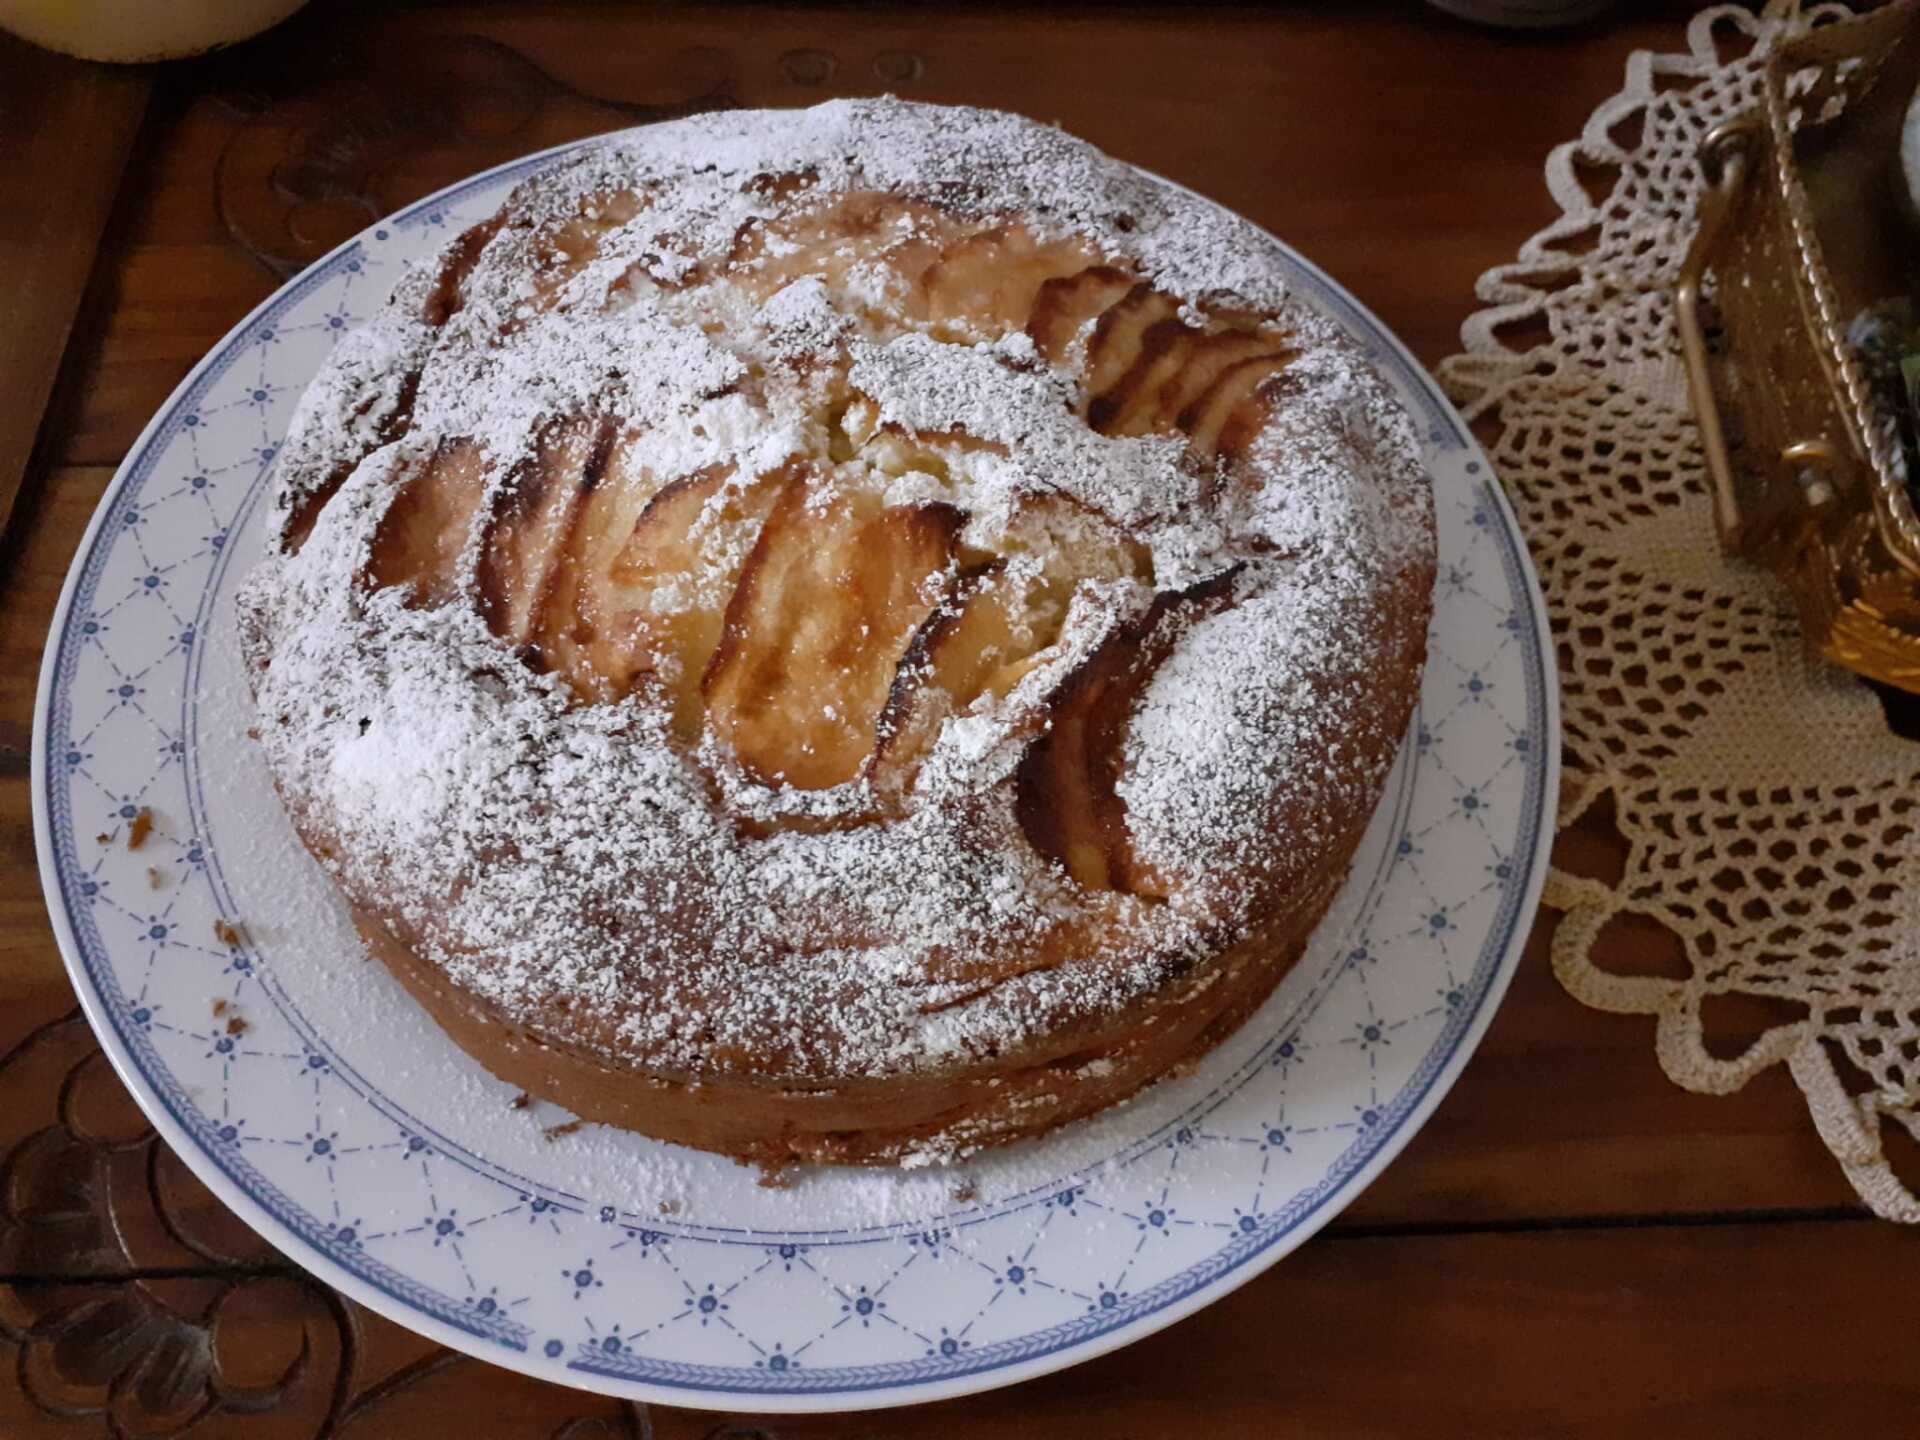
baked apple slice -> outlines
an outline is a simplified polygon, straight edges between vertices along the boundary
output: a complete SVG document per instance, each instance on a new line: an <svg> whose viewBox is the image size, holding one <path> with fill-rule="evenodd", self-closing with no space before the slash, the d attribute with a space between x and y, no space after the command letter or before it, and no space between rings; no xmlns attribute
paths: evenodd
<svg viewBox="0 0 1920 1440"><path fill-rule="evenodd" d="M410 430L420 377L419 369L409 368L400 380L391 402L385 405L370 437L352 446L317 485L296 496L281 540L288 554L298 554L318 522L321 514L363 460L376 449L402 439ZM383 403L378 391L365 395L353 408L351 419L358 423Z"/></svg>
<svg viewBox="0 0 1920 1440"><path fill-rule="evenodd" d="M1091 428L1109 435L1133 436L1187 429L1202 456L1230 455L1246 443L1261 418L1247 402L1263 380L1283 368L1292 355L1281 339L1248 329L1201 330L1175 317L1148 324L1133 342L1130 327L1122 326L1103 339L1097 331L1087 386L1087 421ZM1108 383L1112 361L1131 343L1138 343L1134 360L1122 375Z"/></svg>
<svg viewBox="0 0 1920 1440"><path fill-rule="evenodd" d="M1229 330L1205 333L1184 326L1185 336L1165 352L1153 368L1137 368L1106 398L1112 405L1101 417L1089 416L1090 422L1109 435L1135 436L1176 431L1184 411L1232 366L1255 360L1269 361L1276 370L1290 357L1281 341L1257 332Z"/></svg>
<svg viewBox="0 0 1920 1440"><path fill-rule="evenodd" d="M421 317L427 325L437 328L443 326L464 307L466 282L479 262L482 253L504 226L506 215L502 212L471 227L460 235L447 254L422 306Z"/></svg>
<svg viewBox="0 0 1920 1440"><path fill-rule="evenodd" d="M454 598L460 592L459 561L467 547L486 483L487 462L478 444L462 438L443 443L403 481L402 488L375 529L366 574L373 588L410 587L409 604L428 609Z"/></svg>
<svg viewBox="0 0 1920 1440"><path fill-rule="evenodd" d="M624 640L623 670L628 690L645 674L672 706L675 732L689 743L697 737L706 711L700 683L721 639L726 606L744 562L745 547L726 544L724 532L756 532L781 490L782 478L767 477L743 486L732 482L732 466L715 466L671 483L652 497L608 575L610 635ZM729 553L742 557L728 565Z"/></svg>
<svg viewBox="0 0 1920 1440"><path fill-rule="evenodd" d="M533 462L504 497L479 559L479 599L490 628L545 667L560 671L583 699L614 701L642 686L654 687L673 712L676 731L686 740L697 736L703 711L698 684L718 640L722 614L739 568L722 557L746 547L715 543L715 531L731 528L757 529L780 485L772 478L740 486L729 467L711 467L660 486L652 472L626 462L631 446L604 426L590 431L584 422L567 422L543 441Z"/></svg>
<svg viewBox="0 0 1920 1440"><path fill-rule="evenodd" d="M927 318L937 326L980 325L995 333L1029 315L1043 286L1056 278L1085 269L1092 257L1083 244L1070 240L1041 241L1023 226L1001 226L976 231L949 244L920 277L927 304Z"/></svg>
<svg viewBox="0 0 1920 1440"><path fill-rule="evenodd" d="M596 440L596 426L582 418L551 426L536 445L535 452L501 488L477 567L477 590L482 615L492 632L517 647L529 644L572 534Z"/></svg>
<svg viewBox="0 0 1920 1440"><path fill-rule="evenodd" d="M874 748L877 725L903 651L939 596L964 517L944 504L888 507L873 493L817 491L810 474L801 473L788 480L769 513L726 611L723 632L703 681L709 724L751 774L765 782L819 790L853 779Z"/></svg>
<svg viewBox="0 0 1920 1440"><path fill-rule="evenodd" d="M1099 316L1088 342L1083 388L1090 406L1115 387L1147 352L1150 334L1165 338L1167 321L1179 329L1177 302L1143 282L1134 286L1126 296Z"/></svg>
<svg viewBox="0 0 1920 1440"><path fill-rule="evenodd" d="M533 306L540 311L551 307L563 286L599 255L602 241L609 233L631 222L653 199L643 186L598 192L582 199L573 214L545 227L536 242L536 267L533 279Z"/></svg>
<svg viewBox="0 0 1920 1440"><path fill-rule="evenodd" d="M1011 687L1006 677L1036 650L1052 643L1053 633L1021 613L1025 606L1024 588L1008 576L1004 562L996 561L961 572L947 597L922 622L903 651L876 727L876 746L870 774L877 790L892 799L908 790L947 717L963 710L982 692Z"/></svg>
<svg viewBox="0 0 1920 1440"><path fill-rule="evenodd" d="M592 701L618 701L657 668L658 657L634 626L634 603L625 597L613 570L643 524L647 511L675 476L660 476L640 461L641 450L627 434L614 434L592 454L576 479L580 500L553 569L553 577L526 640L532 659L564 675L577 694Z"/></svg>
<svg viewBox="0 0 1920 1440"><path fill-rule="evenodd" d="M1136 279L1116 267L1092 266L1072 276L1049 280L1037 291L1026 329L1041 354L1055 365L1063 362L1081 331L1134 290Z"/></svg>
<svg viewBox="0 0 1920 1440"><path fill-rule="evenodd" d="M948 594L922 624L903 654L879 724L872 776L880 793L894 798L908 790L948 716L966 712L981 695L1004 698L1043 660L1059 639L1075 589L1084 581L1146 580L1151 564L1143 548L1116 530L1103 535L1088 528L1089 515L1063 496L1030 500L1011 521L1006 536L1014 554L961 572Z"/></svg>
<svg viewBox="0 0 1920 1440"><path fill-rule="evenodd" d="M1153 412L1158 425L1166 429L1186 428L1189 409L1229 370L1247 363L1249 371L1262 367L1248 362L1262 362L1268 374L1284 367L1294 354L1285 335L1249 329L1216 331L1199 338L1190 349L1186 366L1163 385L1154 400Z"/></svg>
<svg viewBox="0 0 1920 1440"><path fill-rule="evenodd" d="M1152 324L1141 334L1139 354L1130 368L1114 383L1089 399L1086 415L1088 426L1102 434L1144 434L1159 427L1156 403L1159 392L1187 368L1199 333L1178 319L1163 319Z"/></svg>
<svg viewBox="0 0 1920 1440"><path fill-rule="evenodd" d="M1049 701L1049 730L1025 756L1017 776L1016 813L1036 850L1060 864L1079 885L1090 890L1119 890L1165 899L1166 884L1132 853L1124 806L1117 793L1127 729L1135 702L1186 626L1226 605L1236 571L1229 570L1185 590L1160 594L1143 616L1119 630L1061 684Z"/></svg>
<svg viewBox="0 0 1920 1440"><path fill-rule="evenodd" d="M1264 415L1257 394L1262 383L1285 368L1288 356L1284 353L1258 355L1228 364L1194 400L1185 407L1178 418L1179 427L1187 434L1194 450L1205 458L1232 458L1257 431Z"/></svg>
<svg viewBox="0 0 1920 1440"><path fill-rule="evenodd" d="M899 296L912 318L924 319L924 296L913 283L938 259L945 223L933 207L900 197L871 192L842 197L837 204L817 209L805 207L774 221L749 221L725 267L729 278L757 299L764 300L797 279L817 278L836 291L843 286L849 270L857 266L898 276L903 293Z"/></svg>

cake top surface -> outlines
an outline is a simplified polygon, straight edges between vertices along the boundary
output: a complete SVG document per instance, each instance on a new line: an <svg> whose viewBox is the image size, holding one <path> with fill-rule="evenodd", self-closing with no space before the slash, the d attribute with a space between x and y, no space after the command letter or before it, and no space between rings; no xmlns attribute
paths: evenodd
<svg viewBox="0 0 1920 1440"><path fill-rule="evenodd" d="M711 1069L817 1081L982 1062L1064 1021L1099 1027L1244 936L1317 872L1347 815L1378 793L1381 676L1418 665L1432 564L1431 501L1414 434L1395 397L1336 326L1290 296L1273 242L1252 226L1043 125L996 112L866 101L706 116L625 133L567 155L400 286L376 319L341 342L308 393L280 454L276 532L241 601L264 746L290 814L349 898L474 993L530 1024L554 1019L591 1050L693 1077Z"/></svg>

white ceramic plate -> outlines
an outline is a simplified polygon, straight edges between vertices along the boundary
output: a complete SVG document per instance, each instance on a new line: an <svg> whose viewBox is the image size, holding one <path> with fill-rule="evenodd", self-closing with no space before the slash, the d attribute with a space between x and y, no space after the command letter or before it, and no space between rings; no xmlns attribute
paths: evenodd
<svg viewBox="0 0 1920 1440"><path fill-rule="evenodd" d="M106 495L73 564L49 639L34 733L34 811L48 905L78 993L104 1048L160 1132L216 1194L302 1267L395 1320L482 1358L565 1384L669 1403L778 1410L854 1408L924 1401L1005 1384L1094 1356L1152 1332L1242 1284L1323 1227L1403 1146L1459 1074L1510 979L1541 888L1557 769L1557 716L1543 608L1511 515L1460 420L1400 345L1340 287L1284 249L1300 294L1348 328L1401 389L1425 431L1438 502L1441 567L1430 659L1417 721L1344 893L1299 966L1260 1012L1195 1072L1094 1120L945 1173L819 1172L782 1191L732 1163L598 1127L549 1136L568 1117L548 1106L510 1109L513 1093L457 1050L362 952L328 884L292 838L253 744L232 635L231 592L258 550L271 460L298 397L337 337L378 305L402 268L489 212L547 154L496 169L411 206L313 266L255 311L196 368L145 429ZM156 828L137 852L126 841L142 808Z"/></svg>

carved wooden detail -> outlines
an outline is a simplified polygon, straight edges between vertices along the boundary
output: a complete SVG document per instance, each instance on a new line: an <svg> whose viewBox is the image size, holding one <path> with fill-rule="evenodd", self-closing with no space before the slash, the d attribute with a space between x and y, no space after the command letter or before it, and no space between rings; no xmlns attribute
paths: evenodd
<svg viewBox="0 0 1920 1440"><path fill-rule="evenodd" d="M657 1435L647 1408L547 1384L459 1355L374 1315L288 1264L198 1183L145 1122L76 1011L26 1036L0 1060L0 1372L0 1437L177 1436L254 1440L431 1435L455 1410L494 1417L486 1435L561 1440L639 1440ZM713 1417L688 1417L686 1434L707 1434Z"/></svg>
<svg viewBox="0 0 1920 1440"><path fill-rule="evenodd" d="M238 122L218 161L214 189L221 219L231 238L278 275L290 275L375 221L420 196L498 163L603 131L732 105L729 59L713 47L689 47L671 58L677 88L657 100L592 96L567 86L517 50L481 36L462 36L424 48L373 46L341 52L320 66L277 50L265 59L250 50L217 75L217 93Z"/></svg>

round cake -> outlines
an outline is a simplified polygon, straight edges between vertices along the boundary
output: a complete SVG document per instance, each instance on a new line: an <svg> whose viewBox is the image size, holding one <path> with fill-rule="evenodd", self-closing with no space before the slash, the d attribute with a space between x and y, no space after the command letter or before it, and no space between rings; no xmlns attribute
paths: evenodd
<svg viewBox="0 0 1920 1440"><path fill-rule="evenodd" d="M581 1117L760 1162L921 1163L1036 1134L1115 1102L1202 1055L1256 1008L1300 953L1345 878L1410 717L1420 681L1435 569L1431 494L1410 420L1351 340L1289 292L1274 244L1255 228L1051 128L997 112L876 101L711 115L625 133L566 155L403 281L379 315L337 344L281 447L269 548L242 590L241 627L263 748L292 824L341 892L370 948L451 1036L498 1076Z"/></svg>

